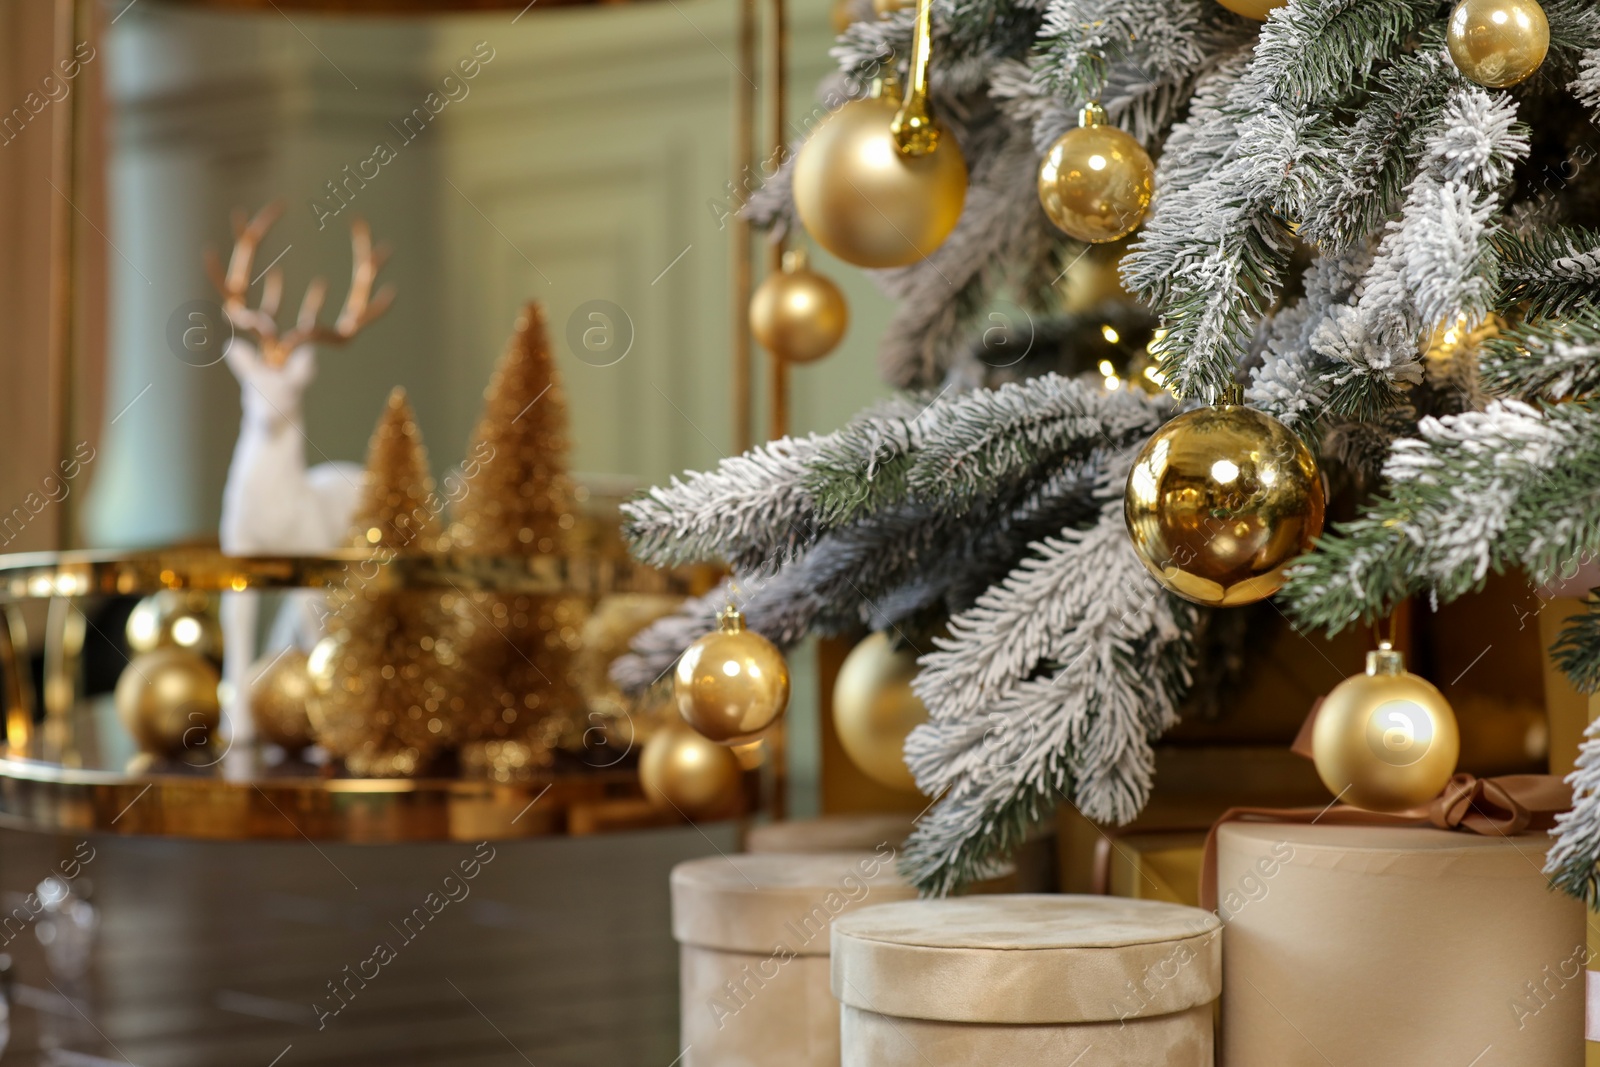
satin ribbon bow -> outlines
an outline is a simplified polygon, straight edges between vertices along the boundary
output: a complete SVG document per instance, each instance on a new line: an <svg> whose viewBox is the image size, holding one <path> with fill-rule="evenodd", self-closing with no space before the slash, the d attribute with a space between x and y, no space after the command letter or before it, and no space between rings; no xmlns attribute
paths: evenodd
<svg viewBox="0 0 1600 1067"><path fill-rule="evenodd" d="M1466 773L1457 773L1436 798L1425 805L1394 813L1375 812L1339 803L1322 808L1236 808L1226 811L1210 829L1205 843L1200 886L1201 907L1216 910L1217 837L1220 827L1230 822L1249 822L1435 828L1509 837L1527 831L1550 830L1555 824L1556 816L1572 808L1572 790L1561 778L1550 775L1514 775L1481 779Z"/></svg>

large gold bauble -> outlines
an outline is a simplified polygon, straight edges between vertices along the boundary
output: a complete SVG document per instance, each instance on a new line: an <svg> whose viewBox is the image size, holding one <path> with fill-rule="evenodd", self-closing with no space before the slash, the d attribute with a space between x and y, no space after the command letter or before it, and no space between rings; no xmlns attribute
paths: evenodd
<svg viewBox="0 0 1600 1067"><path fill-rule="evenodd" d="M901 154L890 128L899 106L892 98L871 97L850 102L828 116L801 148L793 170L793 198L804 228L819 245L846 262L865 268L892 268L919 262L941 245L958 223L965 201L968 179L967 166L955 138L944 131L934 152L919 157Z"/></svg>
<svg viewBox="0 0 1600 1067"><path fill-rule="evenodd" d="M1547 17L1537 0L1461 0L1454 9L1448 23L1448 48L1453 61L1463 76L1480 85L1491 88L1507 88L1525 80L1542 66L1549 49L1550 33Z"/></svg>
<svg viewBox="0 0 1600 1067"><path fill-rule="evenodd" d="M1245 17L1260 21L1266 21L1270 12L1285 5L1289 0L1218 0L1219 4L1229 10Z"/></svg>
<svg viewBox="0 0 1600 1067"><path fill-rule="evenodd" d="M848 309L842 293L831 280L811 269L802 250L785 253L783 269L768 276L752 295L748 320L756 340L772 354L788 362L805 363L819 359L833 350L843 338L848 326Z"/></svg>
<svg viewBox="0 0 1600 1067"><path fill-rule="evenodd" d="M682 722L673 722L659 729L644 746L640 756L639 773L644 792L653 805L668 810L675 810L690 818L712 818L733 814L739 806L741 775L739 760L731 749L708 739Z"/></svg>
<svg viewBox="0 0 1600 1067"><path fill-rule="evenodd" d="M1366 674L1345 679L1326 696L1317 714L1312 737L1313 759L1322 782L1343 802L1374 811L1394 812L1423 805L1439 794L1454 774L1460 750L1458 726L1450 705L1431 683L1406 671L1400 653L1386 649L1369 653Z"/></svg>
<svg viewBox="0 0 1600 1067"><path fill-rule="evenodd" d="M871 779L892 788L916 793L916 782L905 762L903 751L907 734L928 718L927 708L911 689L911 682L918 672L917 657L910 649L896 650L885 632L870 634L847 655L836 678L833 697L833 716L836 733L850 761Z"/></svg>
<svg viewBox="0 0 1600 1067"><path fill-rule="evenodd" d="M142 751L159 756L173 756L202 750L215 739L222 715L217 687L220 680L217 670L202 656L185 648L165 647L137 655L123 670L114 691L114 703L120 719Z"/></svg>
<svg viewBox="0 0 1600 1067"><path fill-rule="evenodd" d="M136 653L148 652L161 647L175 646L192 650L212 659L221 659L223 643L221 623L211 600L206 594L192 591L165 590L142 598L129 615L125 628L129 648Z"/></svg>
<svg viewBox="0 0 1600 1067"><path fill-rule="evenodd" d="M737 745L752 741L783 714L788 704L790 685L788 666L781 652L767 638L746 629L739 613L731 609L719 616L719 628L695 640L679 658L673 678L677 708L686 723L705 737L720 744Z"/></svg>
<svg viewBox="0 0 1600 1067"><path fill-rule="evenodd" d="M1092 123L1068 131L1055 142L1040 165L1037 184L1039 197L1046 214L1059 229L1077 240L1098 244L1119 240L1141 225L1151 201L1154 187L1154 166L1147 152L1131 135L1113 126Z"/></svg>
<svg viewBox="0 0 1600 1067"><path fill-rule="evenodd" d="M1125 492L1125 521L1141 561L1164 587L1193 602L1209 606L1237 606L1262 600L1279 590L1287 563L1310 549L1324 522L1325 490L1313 457L1297 436L1282 423L1247 406L1222 405L1194 410L1170 420L1148 441L1134 461Z"/></svg>
<svg viewBox="0 0 1600 1067"><path fill-rule="evenodd" d="M313 681L309 672L307 655L298 649L290 648L274 656L265 658L251 668L248 693L251 711L259 736L291 753L299 752L312 744L314 740L308 709L315 695Z"/></svg>

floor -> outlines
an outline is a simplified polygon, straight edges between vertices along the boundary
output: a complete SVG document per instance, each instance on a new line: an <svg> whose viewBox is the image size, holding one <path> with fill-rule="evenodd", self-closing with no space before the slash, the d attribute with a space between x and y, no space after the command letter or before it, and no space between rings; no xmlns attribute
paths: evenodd
<svg viewBox="0 0 1600 1067"><path fill-rule="evenodd" d="M225 1063L277 1067L384 1064L569 1067L667 1067L677 1058L676 950L670 936L667 874L679 860L734 849L731 826L580 838L473 844L382 846L227 844L128 838L61 839L0 831L0 884L7 916L0 916L0 943L11 958L11 1042L0 1063L184 1067ZM30 887L76 856L83 861L76 880L99 912L89 975L75 983L70 960L49 964L39 938L41 927L57 950L67 945L65 920L30 919Z"/></svg>

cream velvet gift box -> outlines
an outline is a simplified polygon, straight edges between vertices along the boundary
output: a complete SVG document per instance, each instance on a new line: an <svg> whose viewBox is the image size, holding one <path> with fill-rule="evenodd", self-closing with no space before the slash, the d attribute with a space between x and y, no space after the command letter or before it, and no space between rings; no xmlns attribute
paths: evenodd
<svg viewBox="0 0 1600 1067"><path fill-rule="evenodd" d="M1213 1004L1221 990L1222 950L1219 921L1211 913L1181 905L1093 896L1015 895L915 901L877 905L841 918L833 924L832 990L841 1003L842 1067L1070 1067L1210 1067L1213 1063Z"/></svg>
<svg viewBox="0 0 1600 1067"><path fill-rule="evenodd" d="M678 864L670 875L673 933L680 946L680 1024L684 1067L837 1067L839 1060L839 1008L829 989L829 926L843 912L880 902L913 898L916 892L895 872L895 850L886 845L875 852L800 854L745 854L699 859Z"/></svg>
<svg viewBox="0 0 1600 1067"><path fill-rule="evenodd" d="M1326 1067L1327 1063L1383 1067L1457 1066L1578 1067L1583 1064L1585 919L1583 904L1548 888L1540 870L1550 841L1544 833L1508 837L1424 828L1233 822L1217 828L1217 901L1228 930L1221 1043L1223 1067Z"/></svg>

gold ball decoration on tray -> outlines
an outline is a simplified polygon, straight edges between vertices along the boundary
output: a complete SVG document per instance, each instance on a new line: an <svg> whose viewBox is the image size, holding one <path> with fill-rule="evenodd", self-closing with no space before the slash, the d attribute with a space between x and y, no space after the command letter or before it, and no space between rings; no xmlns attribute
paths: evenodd
<svg viewBox="0 0 1600 1067"><path fill-rule="evenodd" d="M644 746L639 761L640 780L647 798L653 805L666 810L675 810L689 818L714 818L733 814L739 807L742 774L738 758L731 749L712 741L682 722L673 722L656 731Z"/></svg>
<svg viewBox="0 0 1600 1067"><path fill-rule="evenodd" d="M1041 163L1037 184L1039 197L1046 214L1059 229L1077 240L1097 244L1119 240L1141 225L1152 199L1154 187L1154 166L1146 150L1129 133L1107 124L1104 110L1097 104L1089 104L1080 113L1080 126L1062 135L1052 146Z"/></svg>
<svg viewBox="0 0 1600 1067"><path fill-rule="evenodd" d="M1271 12L1285 5L1288 0L1217 0L1221 5L1231 11L1242 16L1259 21L1265 21Z"/></svg>
<svg viewBox="0 0 1600 1067"><path fill-rule="evenodd" d="M1216 607L1247 605L1270 596L1281 587L1288 563L1310 549L1324 522L1325 488L1312 455L1295 434L1281 422L1249 407L1226 404L1189 411L1169 421L1147 442L1134 461L1125 490L1125 519L1135 550L1151 574L1167 589L1195 603Z"/></svg>
<svg viewBox="0 0 1600 1067"><path fill-rule="evenodd" d="M765 637L747 629L742 615L731 606L719 615L717 629L695 640L679 658L673 678L677 708L688 726L718 744L737 745L752 741L783 714L789 701L790 682L788 666L783 654Z"/></svg>
<svg viewBox="0 0 1600 1067"><path fill-rule="evenodd" d="M1459 729L1450 705L1431 683L1405 670L1403 654L1386 646L1368 654L1367 673L1345 679L1328 694L1317 713L1312 736L1313 759L1322 782L1344 803L1379 812L1395 812L1423 805L1438 795L1454 774L1460 751Z"/></svg>
<svg viewBox="0 0 1600 1067"><path fill-rule="evenodd" d="M842 293L831 280L811 269L805 251L797 249L784 253L782 270L771 273L754 292L749 309L750 327L757 341L776 357L792 363L807 363L821 358L835 349L846 334L849 318L848 309Z"/></svg>
<svg viewBox="0 0 1600 1067"><path fill-rule="evenodd" d="M955 228L965 203L968 181L967 165L954 138L945 133L934 151L917 157L902 153L891 128L899 107L898 101L884 95L851 101L827 117L800 150L793 169L793 199L804 228L817 243L842 260L864 268L892 268L919 262L940 246Z"/></svg>
<svg viewBox="0 0 1600 1067"><path fill-rule="evenodd" d="M218 692L220 677L216 668L197 652L177 647L166 647L139 654L124 668L115 687L114 702L119 718L142 752L167 758L202 749L215 740L221 719L221 708Z"/></svg>
<svg viewBox="0 0 1600 1067"><path fill-rule="evenodd" d="M911 730L928 719L927 708L910 686L919 669L916 655L910 648L896 649L887 633L879 632L867 636L846 656L837 675L833 697L833 718L837 735L850 761L868 777L890 788L913 792L918 788L903 756L904 743Z"/></svg>
<svg viewBox="0 0 1600 1067"><path fill-rule="evenodd" d="M223 644L221 623L211 597L199 592L168 590L146 596L137 602L126 623L125 632L129 648L136 653L148 652L161 647L173 646L189 649L209 658L221 659Z"/></svg>
<svg viewBox="0 0 1600 1067"><path fill-rule="evenodd" d="M1449 52L1455 65L1464 77L1486 88L1506 88L1521 83L1540 68L1549 51L1550 33L1548 20L1537 0L1461 0L1451 12L1447 34Z"/></svg>
<svg viewBox="0 0 1600 1067"><path fill-rule="evenodd" d="M265 657L251 668L248 693L251 712L259 737L292 753L299 752L314 743L309 707L316 694L309 668L307 654L296 648L289 648L275 655Z"/></svg>

